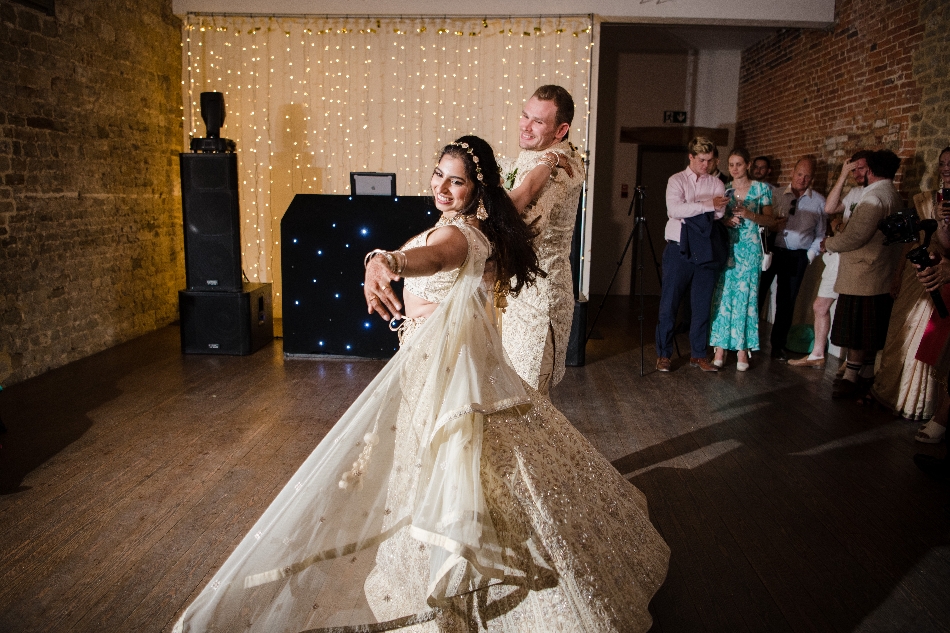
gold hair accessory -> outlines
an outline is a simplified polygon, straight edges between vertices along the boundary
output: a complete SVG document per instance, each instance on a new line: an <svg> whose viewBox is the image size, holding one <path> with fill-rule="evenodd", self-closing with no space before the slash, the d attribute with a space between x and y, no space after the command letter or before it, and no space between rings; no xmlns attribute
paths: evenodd
<svg viewBox="0 0 950 633"><path fill-rule="evenodd" d="M479 164L479 160L478 156L474 154L473 150L468 143L462 142L463 143L453 142L448 145L461 147L466 150L468 154L470 154L475 165L477 178L479 181L484 183L483 173Z"/></svg>

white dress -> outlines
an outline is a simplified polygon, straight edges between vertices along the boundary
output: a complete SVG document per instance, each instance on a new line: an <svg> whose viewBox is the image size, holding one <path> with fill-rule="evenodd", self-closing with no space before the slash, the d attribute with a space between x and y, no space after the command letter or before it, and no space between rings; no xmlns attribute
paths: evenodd
<svg viewBox="0 0 950 633"><path fill-rule="evenodd" d="M649 521L645 497L613 468L545 398L523 383L505 359L481 275L491 248L481 231L457 222L470 245L467 261L436 311L423 322L322 441L176 625L177 631L463 631L478 627L492 631L645 631L651 626L648 603L665 578L670 550Z"/></svg>

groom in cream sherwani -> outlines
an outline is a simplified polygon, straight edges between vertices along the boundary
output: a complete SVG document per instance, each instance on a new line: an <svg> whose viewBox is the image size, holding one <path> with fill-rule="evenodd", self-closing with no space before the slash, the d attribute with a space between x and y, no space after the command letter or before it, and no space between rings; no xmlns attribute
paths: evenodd
<svg viewBox="0 0 950 633"><path fill-rule="evenodd" d="M578 203L585 176L583 159L567 139L574 113L572 96L561 86L546 85L537 89L524 106L519 123L519 145L522 150L516 160L499 161L513 200L527 222L537 233L534 243L540 266L548 274L533 286L524 288L517 297L509 297L507 308L502 318L502 339L505 350L513 366L523 379L544 394L564 376L566 352L574 311L573 285L569 257ZM553 154L556 161L550 177L535 196L526 187L519 187L529 172L540 164L542 156Z"/></svg>

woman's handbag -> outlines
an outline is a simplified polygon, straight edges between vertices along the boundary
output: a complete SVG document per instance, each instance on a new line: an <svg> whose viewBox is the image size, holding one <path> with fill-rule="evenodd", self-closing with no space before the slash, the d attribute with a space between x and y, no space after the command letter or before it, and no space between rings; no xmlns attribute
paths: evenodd
<svg viewBox="0 0 950 633"><path fill-rule="evenodd" d="M768 270L772 261L772 253L768 251L767 238L768 233L766 227L762 226L759 226L760 241L763 257L761 267L761 271L764 272Z"/></svg>

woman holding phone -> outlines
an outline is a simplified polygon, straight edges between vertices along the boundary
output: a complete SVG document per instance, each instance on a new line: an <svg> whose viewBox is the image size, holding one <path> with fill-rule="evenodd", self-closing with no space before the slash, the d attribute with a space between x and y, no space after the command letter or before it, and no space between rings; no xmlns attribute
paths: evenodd
<svg viewBox="0 0 950 633"><path fill-rule="evenodd" d="M730 244L730 256L720 276L713 298L711 310L710 343L715 349L714 366L723 367L727 350L736 350L738 354L737 370L745 371L749 368L750 351L759 349L758 324L758 290L763 254L759 226L770 227L772 220L772 191L766 184L749 178L750 156L746 149L736 148L731 151L728 158L728 167L732 180L727 186L727 194L730 198L725 216L740 218L739 225L729 228Z"/></svg>

